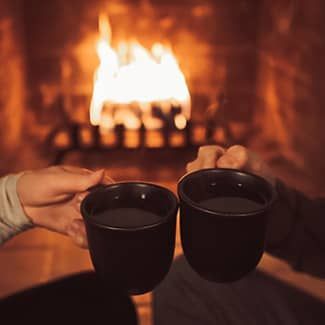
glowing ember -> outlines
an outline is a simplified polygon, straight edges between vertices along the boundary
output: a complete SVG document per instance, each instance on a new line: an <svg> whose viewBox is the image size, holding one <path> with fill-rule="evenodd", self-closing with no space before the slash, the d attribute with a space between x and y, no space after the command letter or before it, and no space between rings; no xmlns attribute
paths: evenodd
<svg viewBox="0 0 325 325"><path fill-rule="evenodd" d="M187 121L184 115L180 114L179 114L174 117L174 122L177 129L182 130L186 127L187 123Z"/></svg>
<svg viewBox="0 0 325 325"><path fill-rule="evenodd" d="M185 128L186 122L190 117L191 103L189 91L183 74L171 49L159 43L153 45L150 52L136 42L120 42L115 51L111 46L111 39L112 33L109 21L106 16L100 15L99 23L100 38L97 45L97 53L99 57L100 63L95 73L93 93L90 110L90 120L93 125L99 125L104 128L111 128L118 123L124 124L128 128L136 129L140 127L142 121L147 128L161 128L161 121L152 115L151 105L158 105L164 114L168 114L173 106L181 107L181 113L174 118L175 126L179 129Z"/></svg>

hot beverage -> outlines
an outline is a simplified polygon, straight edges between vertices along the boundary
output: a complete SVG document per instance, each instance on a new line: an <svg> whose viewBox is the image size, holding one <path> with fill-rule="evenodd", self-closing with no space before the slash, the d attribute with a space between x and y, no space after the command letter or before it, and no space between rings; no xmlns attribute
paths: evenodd
<svg viewBox="0 0 325 325"><path fill-rule="evenodd" d="M150 225L154 224L161 221L162 217L150 212L141 209L135 208L117 208L105 211L94 215L93 214L92 219L97 223L108 226L122 228L133 228Z"/></svg>
<svg viewBox="0 0 325 325"><path fill-rule="evenodd" d="M214 211L218 211L226 213L246 213L254 211L261 209L263 205L254 201L245 198L237 197L218 197L210 199L204 200L199 203L201 207Z"/></svg>

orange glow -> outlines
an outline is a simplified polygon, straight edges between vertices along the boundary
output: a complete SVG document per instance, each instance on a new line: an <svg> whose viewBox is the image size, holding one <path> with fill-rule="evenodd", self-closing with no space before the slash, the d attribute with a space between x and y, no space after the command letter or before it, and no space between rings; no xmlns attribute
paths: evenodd
<svg viewBox="0 0 325 325"><path fill-rule="evenodd" d="M187 125L187 121L184 115L180 114L177 114L174 119L174 122L177 129L181 130L185 129L186 125Z"/></svg>
<svg viewBox="0 0 325 325"><path fill-rule="evenodd" d="M160 121L151 116L150 103L158 103L164 113L168 113L172 105L180 106L182 119L178 118L180 127L176 125L180 130L186 126L186 120L190 119L191 105L190 94L183 74L173 53L172 49L159 43L155 43L149 51L136 41L119 43L116 50L111 47L112 30L108 17L100 14L99 21L99 30L100 36L97 46L97 52L100 62L94 76L93 92L90 109L90 120L93 125L100 125L105 124L104 128L111 127L115 124L120 123L124 124L127 128L136 129L140 127L142 120L145 126L154 129L161 125ZM106 103L114 105L131 106L117 114L111 111L103 113L103 108ZM140 112L141 118L138 113L129 110L136 104Z"/></svg>

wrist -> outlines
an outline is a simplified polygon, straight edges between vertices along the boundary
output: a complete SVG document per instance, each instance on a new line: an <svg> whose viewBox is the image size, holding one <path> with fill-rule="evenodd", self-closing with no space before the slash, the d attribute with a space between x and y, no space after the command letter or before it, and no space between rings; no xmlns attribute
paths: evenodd
<svg viewBox="0 0 325 325"><path fill-rule="evenodd" d="M7 240L13 236L29 228L33 225L31 220L27 217L23 209L18 196L17 187L17 182L21 175L20 173L16 175L8 175L0 179L0 229L1 227L0 236L0 243Z"/></svg>
<svg viewBox="0 0 325 325"><path fill-rule="evenodd" d="M18 175L16 186L16 191L19 202L22 210L28 220L34 225L38 224L37 223L34 217L32 212L32 208L28 206L27 201L24 194L25 190L23 190L23 179L26 174L30 173L29 171L25 171Z"/></svg>

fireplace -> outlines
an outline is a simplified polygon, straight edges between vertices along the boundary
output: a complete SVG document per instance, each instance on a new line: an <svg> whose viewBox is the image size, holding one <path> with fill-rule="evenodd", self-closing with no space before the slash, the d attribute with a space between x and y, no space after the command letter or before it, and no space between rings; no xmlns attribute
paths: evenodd
<svg viewBox="0 0 325 325"><path fill-rule="evenodd" d="M322 152L325 141L323 126L325 116L323 82L325 44L322 37L325 30L324 3L320 0L305 1L300 0L92 0L65 1L61 0L0 0L0 113L1 121L0 146L2 154L0 165L2 174L59 163L78 165L90 168L106 168L111 176L117 180L138 179L157 182L175 191L178 178L183 175L185 163L193 158L199 145L215 143L226 146L236 143L245 145L261 154L270 164L280 178L312 195L324 192L324 176L325 157ZM133 77L124 77L125 66L131 71L139 60L143 63L142 70ZM108 73L100 77L99 68L107 63L107 56L101 57L101 52L112 53L115 62L108 60ZM93 93L103 85L104 93L98 97ZM139 300L140 309L148 304ZM57 271L57 276L65 273ZM173 90L181 88L180 93Z"/></svg>
<svg viewBox="0 0 325 325"><path fill-rule="evenodd" d="M261 153L274 164L285 161L306 173L316 181L323 170L323 158L318 151L325 139L322 129L323 114L322 75L322 3L316 0L311 4L291 0L283 1L189 1L129 0L68 2L59 0L45 2L39 0L25 1L21 0L9 1L1 0L1 63L3 68L0 75L3 130L1 138L1 148L7 153L2 162L2 170L15 169L64 161L64 156L72 150L87 152L121 150L129 151L131 155L138 150L174 152L178 150L190 153L186 156L191 157L199 145L206 143L218 143L224 145L239 143L250 146ZM117 103L109 97L101 105L102 119L100 123L91 120L90 111L94 86L94 75L100 64L96 45L105 38L110 50L118 51L121 60L120 65L125 65L124 58L131 55L130 44L135 44L138 51L153 60L157 67L163 55L171 55L186 87L181 99L169 94L166 98L152 99L149 106L151 119L143 118L149 105L131 100ZM148 77L146 86L141 84L142 77L134 77L133 86L155 87ZM159 88L167 88L172 85L168 81ZM152 88L147 94L151 95L156 91ZM112 110L116 116L112 124ZM18 151L21 159L15 158Z"/></svg>

